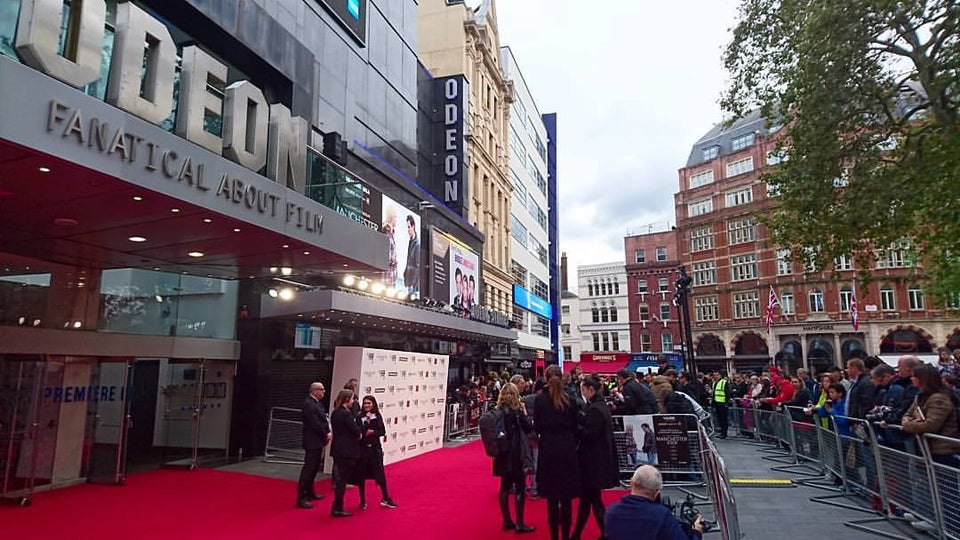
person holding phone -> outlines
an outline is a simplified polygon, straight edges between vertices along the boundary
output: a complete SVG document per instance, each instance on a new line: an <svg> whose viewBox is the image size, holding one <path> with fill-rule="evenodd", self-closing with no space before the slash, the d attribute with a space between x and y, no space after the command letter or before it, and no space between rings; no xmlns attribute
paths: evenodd
<svg viewBox="0 0 960 540"><path fill-rule="evenodd" d="M359 489L360 505L360 510L367 509L365 482L368 478L374 480L381 490L381 497L380 506L386 508L398 508L388 493L383 461L383 453L381 439L386 436L385 424L375 397L369 394L363 397L359 419L362 435L359 455L351 484L357 485Z"/></svg>

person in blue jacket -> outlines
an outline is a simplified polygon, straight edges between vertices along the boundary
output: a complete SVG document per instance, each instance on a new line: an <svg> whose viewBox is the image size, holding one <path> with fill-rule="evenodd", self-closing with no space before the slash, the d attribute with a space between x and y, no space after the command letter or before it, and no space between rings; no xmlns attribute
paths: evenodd
<svg viewBox="0 0 960 540"><path fill-rule="evenodd" d="M630 482L631 493L609 507L605 515L605 538L609 540L701 540L703 529L702 517L698 517L689 534L684 532L672 511L657 500L662 488L662 475L654 466L644 465L635 470Z"/></svg>
<svg viewBox="0 0 960 540"><path fill-rule="evenodd" d="M816 410L819 417L823 418L829 415L832 417L835 428L841 436L850 436L850 429L846 417L846 402L847 390L841 383L834 383L829 386L827 392L828 401L820 408Z"/></svg>

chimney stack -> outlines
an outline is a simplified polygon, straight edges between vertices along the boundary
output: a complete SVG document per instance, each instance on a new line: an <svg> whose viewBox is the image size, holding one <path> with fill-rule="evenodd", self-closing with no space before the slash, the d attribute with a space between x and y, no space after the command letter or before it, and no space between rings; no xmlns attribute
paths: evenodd
<svg viewBox="0 0 960 540"><path fill-rule="evenodd" d="M567 254L563 251L561 255L560 268L560 287L562 292L568 291L567 264Z"/></svg>

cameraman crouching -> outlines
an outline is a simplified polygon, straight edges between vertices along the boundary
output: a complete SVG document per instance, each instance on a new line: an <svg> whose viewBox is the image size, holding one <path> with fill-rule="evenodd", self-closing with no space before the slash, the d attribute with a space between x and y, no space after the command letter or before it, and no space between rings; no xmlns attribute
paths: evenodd
<svg viewBox="0 0 960 540"><path fill-rule="evenodd" d="M662 489L662 475L654 466L644 465L637 469L631 479L631 493L609 507L606 512L605 519L606 539L614 540L698 540L702 538L703 526L702 517L697 517L689 534L685 533L670 509L656 501Z"/></svg>

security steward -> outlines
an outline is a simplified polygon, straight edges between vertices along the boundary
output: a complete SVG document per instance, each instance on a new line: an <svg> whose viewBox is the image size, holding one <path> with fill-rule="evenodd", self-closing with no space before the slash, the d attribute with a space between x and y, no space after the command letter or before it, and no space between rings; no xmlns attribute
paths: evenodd
<svg viewBox="0 0 960 540"><path fill-rule="evenodd" d="M713 401L719 425L719 431L718 438L723 439L727 438L729 420L728 415L728 397L727 395L728 375L726 371L721 371L719 375L719 379L715 381L713 393Z"/></svg>

